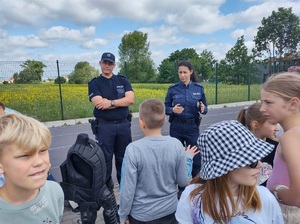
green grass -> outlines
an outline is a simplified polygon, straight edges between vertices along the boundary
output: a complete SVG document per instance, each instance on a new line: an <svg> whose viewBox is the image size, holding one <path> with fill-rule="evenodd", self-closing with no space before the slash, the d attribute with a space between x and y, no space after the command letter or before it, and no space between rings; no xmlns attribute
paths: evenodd
<svg viewBox="0 0 300 224"><path fill-rule="evenodd" d="M41 121L47 121L92 117L93 105L89 102L87 85L79 85L63 84L61 87L61 97L59 86L52 83L43 84L19 85L16 84L0 85L0 100L4 102L6 106L29 116L35 117ZM140 103L149 98L157 98L163 101L167 92L168 87L172 84L132 84L135 94L135 104L129 107L133 112L137 112ZM217 101L218 104L246 101L248 100L248 86L242 85L232 85L218 84ZM208 104L216 104L216 84L204 83L205 92ZM251 85L249 100L258 100L260 85Z"/></svg>

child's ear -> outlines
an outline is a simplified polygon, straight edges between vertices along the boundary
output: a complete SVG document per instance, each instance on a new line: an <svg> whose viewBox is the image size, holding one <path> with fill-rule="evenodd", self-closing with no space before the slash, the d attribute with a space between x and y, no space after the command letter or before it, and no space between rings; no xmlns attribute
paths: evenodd
<svg viewBox="0 0 300 224"><path fill-rule="evenodd" d="M141 119L139 119L139 121L140 127L144 129L145 127L145 122Z"/></svg>
<svg viewBox="0 0 300 224"><path fill-rule="evenodd" d="M294 110L299 108L300 100L300 99L296 97L292 97L290 100L290 109Z"/></svg>
<svg viewBox="0 0 300 224"><path fill-rule="evenodd" d="M0 174L3 174L4 172L3 167L1 162L0 164Z"/></svg>
<svg viewBox="0 0 300 224"><path fill-rule="evenodd" d="M259 128L259 124L258 121L254 120L251 122L251 127L254 131L255 130Z"/></svg>

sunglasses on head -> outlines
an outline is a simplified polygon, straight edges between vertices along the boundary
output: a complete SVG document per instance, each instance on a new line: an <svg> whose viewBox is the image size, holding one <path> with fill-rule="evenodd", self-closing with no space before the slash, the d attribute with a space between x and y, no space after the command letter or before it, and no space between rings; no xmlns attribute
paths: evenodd
<svg viewBox="0 0 300 224"><path fill-rule="evenodd" d="M259 161L257 161L249 165L250 168L255 169L257 166Z"/></svg>

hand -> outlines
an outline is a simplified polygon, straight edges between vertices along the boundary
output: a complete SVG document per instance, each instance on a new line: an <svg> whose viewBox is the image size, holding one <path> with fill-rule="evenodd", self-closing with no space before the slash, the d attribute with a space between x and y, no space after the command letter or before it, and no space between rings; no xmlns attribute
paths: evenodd
<svg viewBox="0 0 300 224"><path fill-rule="evenodd" d="M200 102L200 112L203 113L205 109L205 106L201 100Z"/></svg>
<svg viewBox="0 0 300 224"><path fill-rule="evenodd" d="M190 147L192 146L188 145L185 149L186 152L191 154L193 157L197 154L200 153L200 150L198 150L197 146Z"/></svg>
<svg viewBox="0 0 300 224"><path fill-rule="evenodd" d="M173 108L173 112L177 114L181 114L184 110L185 109L181 106L179 105L181 104L176 104Z"/></svg>
<svg viewBox="0 0 300 224"><path fill-rule="evenodd" d="M96 108L100 110L104 110L110 108L111 104L111 101L105 98L101 98L103 99L96 105Z"/></svg>
<svg viewBox="0 0 300 224"><path fill-rule="evenodd" d="M129 220L128 220L124 222L120 222L119 224L130 224Z"/></svg>

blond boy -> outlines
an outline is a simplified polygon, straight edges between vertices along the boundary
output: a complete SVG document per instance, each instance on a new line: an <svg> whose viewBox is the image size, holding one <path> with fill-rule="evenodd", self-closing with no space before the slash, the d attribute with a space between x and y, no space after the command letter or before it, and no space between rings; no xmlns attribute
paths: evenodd
<svg viewBox="0 0 300 224"><path fill-rule="evenodd" d="M46 181L50 167L51 167L49 156L49 148L51 140L51 135L49 130L45 125L38 121L25 115L13 114L7 114L0 117L0 173L4 175L5 179L5 183L0 189L0 211L1 223L60 223L63 213L63 207L64 197L63 192L59 184L53 181Z"/></svg>

